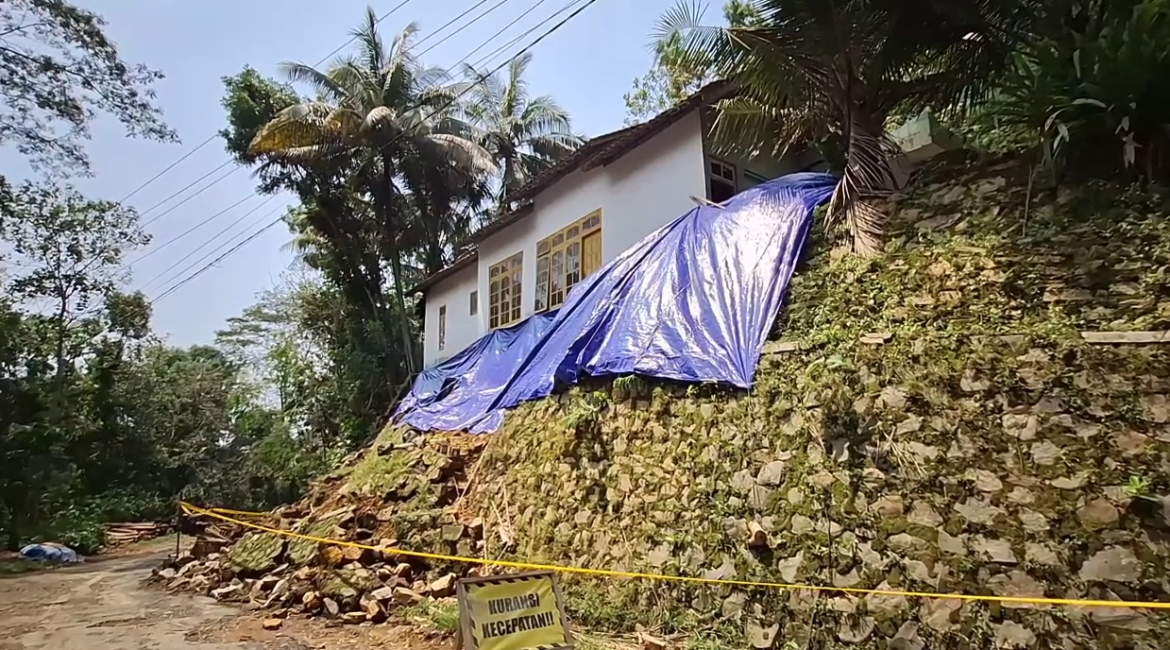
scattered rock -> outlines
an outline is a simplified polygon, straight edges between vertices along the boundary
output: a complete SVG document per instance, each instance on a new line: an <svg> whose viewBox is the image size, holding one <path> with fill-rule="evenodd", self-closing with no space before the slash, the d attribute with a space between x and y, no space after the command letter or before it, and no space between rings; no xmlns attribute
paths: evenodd
<svg viewBox="0 0 1170 650"><path fill-rule="evenodd" d="M1045 594L1045 587L1023 570L1013 570L1008 573L994 576L987 581L988 586L997 596L1025 598L1042 598ZM1019 608L1036 607L1036 605L1017 602L1003 602L1002 605L1007 608Z"/></svg>
<svg viewBox="0 0 1170 650"><path fill-rule="evenodd" d="M328 597L324 597L322 602L326 615L332 618L336 618L340 613L340 606L336 601Z"/></svg>
<svg viewBox="0 0 1170 650"><path fill-rule="evenodd" d="M1056 552L1043 543L1030 543L1026 543L1025 558L1029 563L1045 566L1058 567L1063 566Z"/></svg>
<svg viewBox="0 0 1170 650"><path fill-rule="evenodd" d="M733 490L742 494L748 494L756 485L756 481L750 471L746 470L740 470L733 475L731 479L731 486Z"/></svg>
<svg viewBox="0 0 1170 650"><path fill-rule="evenodd" d="M884 407L895 410L899 410L903 409L906 403L906 394L895 386L887 386L882 389L878 399L879 407Z"/></svg>
<svg viewBox="0 0 1170 650"><path fill-rule="evenodd" d="M1049 529L1049 524L1047 518L1037 512L1027 508L1021 508L1018 516L1025 530L1037 533L1044 532Z"/></svg>
<svg viewBox="0 0 1170 650"><path fill-rule="evenodd" d="M394 587L393 599L397 604L404 605L411 605L422 601L426 598L419 593L411 589L404 587Z"/></svg>
<svg viewBox="0 0 1170 650"><path fill-rule="evenodd" d="M784 582L790 584L795 582L799 571L802 565L804 555L802 549L794 556L790 558L778 561L776 567L777 571Z"/></svg>
<svg viewBox="0 0 1170 650"><path fill-rule="evenodd" d="M272 631L278 630L282 627L283 623L282 619L274 618L267 618L262 621L262 629Z"/></svg>
<svg viewBox="0 0 1170 650"><path fill-rule="evenodd" d="M1052 480L1048 482L1055 488L1067 490L1075 490L1081 488L1085 482L1085 478L1080 475L1070 477L1063 477Z"/></svg>
<svg viewBox="0 0 1170 650"><path fill-rule="evenodd" d="M965 541L965 537L961 535L957 537L952 536L940 529L938 532L938 537L937 542L940 549L946 553L959 556L966 556L968 552Z"/></svg>
<svg viewBox="0 0 1170 650"><path fill-rule="evenodd" d="M1130 550L1117 546L1112 546L1096 553L1084 562L1079 572L1081 579L1086 581L1103 582L1107 581L1120 582L1135 582L1141 579L1143 565Z"/></svg>
<svg viewBox="0 0 1170 650"><path fill-rule="evenodd" d="M904 512L904 506L902 498L898 495L884 495L871 505L871 509L880 515L885 518L892 518L902 516Z"/></svg>
<svg viewBox="0 0 1170 650"><path fill-rule="evenodd" d="M1035 634L1022 625L1013 621L1005 621L996 628L995 645L996 649L1021 649L1026 650L1032 648L1037 640Z"/></svg>
<svg viewBox="0 0 1170 650"><path fill-rule="evenodd" d="M976 537L971 539L971 547L978 552L982 553L989 561L1006 564L1014 564L1018 561L1012 549L1010 542L1004 540L992 539L981 537Z"/></svg>
<svg viewBox="0 0 1170 650"><path fill-rule="evenodd" d="M343 622L350 624L354 624L363 622L367 620L367 614L363 611L344 612L340 617Z"/></svg>
<svg viewBox="0 0 1170 650"><path fill-rule="evenodd" d="M896 595L874 594L870 594L865 597L866 607L868 612L876 614L893 614L901 611L907 607L909 602L905 597ZM893 590L887 581L884 581L873 589L877 591L889 591Z"/></svg>
<svg viewBox="0 0 1170 650"><path fill-rule="evenodd" d="M428 592L433 596L439 598L450 596L454 594L457 578L454 574L448 573L434 581L428 586Z"/></svg>
<svg viewBox="0 0 1170 650"><path fill-rule="evenodd" d="M985 492L997 492L1002 489L1003 485L1002 481L993 473L989 471L981 469L971 469L965 474L965 478L974 482L976 489Z"/></svg>
<svg viewBox="0 0 1170 650"><path fill-rule="evenodd" d="M887 545L893 550L900 553L907 554L919 552L924 550L929 547L929 543L922 539L905 533L901 533L887 538Z"/></svg>
<svg viewBox="0 0 1170 650"><path fill-rule="evenodd" d="M780 626L778 623L768 626L764 626L760 622L753 620L747 620L744 626L745 633L753 650L770 650L774 647L778 634Z"/></svg>
<svg viewBox="0 0 1170 650"><path fill-rule="evenodd" d="M838 628L837 633L837 637L842 641L848 643L860 643L868 639L876 627L876 623L874 619L870 617L864 617L846 616Z"/></svg>
<svg viewBox="0 0 1170 650"><path fill-rule="evenodd" d="M724 617L731 617L742 612L747 601L747 595L742 592L734 592L724 600L721 606L721 615Z"/></svg>
<svg viewBox="0 0 1170 650"><path fill-rule="evenodd" d="M1061 459L1063 451L1047 439L1036 443L1033 443L1030 450L1033 461L1037 464L1043 466L1049 466L1054 465Z"/></svg>
<svg viewBox="0 0 1170 650"><path fill-rule="evenodd" d="M1077 518L1085 528L1091 531L1095 531L1114 527L1118 523L1120 514L1117 508L1104 498L1098 498L1089 502L1077 510Z"/></svg>
<svg viewBox="0 0 1170 650"><path fill-rule="evenodd" d="M1148 616L1130 608L1122 607L1086 607L1084 609L1093 623L1106 627L1134 632L1144 632L1153 629Z"/></svg>
<svg viewBox="0 0 1170 650"><path fill-rule="evenodd" d="M244 584L230 584L211 591L210 595L217 600L225 600L240 595L244 587Z"/></svg>
<svg viewBox="0 0 1170 650"><path fill-rule="evenodd" d="M785 473L785 462L777 460L768 463L761 468L755 480L758 484L771 487L782 486Z"/></svg>
<svg viewBox="0 0 1170 650"><path fill-rule="evenodd" d="M939 633L946 633L957 627L956 616L963 604L962 600L951 598L925 598L920 609L920 619L928 627Z"/></svg>
<svg viewBox="0 0 1170 650"><path fill-rule="evenodd" d="M1002 416L1002 425L1005 432L1010 435L1024 441L1030 440L1035 437L1038 427L1038 419L1035 415L1029 414L1025 414L1009 413Z"/></svg>
<svg viewBox="0 0 1170 650"><path fill-rule="evenodd" d="M898 630L890 640L887 647L891 650L923 650L925 643L920 637L918 633L918 624L913 621L906 621Z"/></svg>
<svg viewBox="0 0 1170 650"><path fill-rule="evenodd" d="M806 534L814 531L815 527L813 522L810 518L797 514L792 517L790 521L790 528L792 533L796 535Z"/></svg>
<svg viewBox="0 0 1170 650"><path fill-rule="evenodd" d="M928 504L922 501L915 501L907 518L910 523L932 528L939 526L943 523L943 518Z"/></svg>
<svg viewBox="0 0 1170 650"><path fill-rule="evenodd" d="M1022 505L1028 505L1035 502L1035 496L1031 491L1023 487L1015 487L1012 491L1008 493L1007 498L1014 503Z"/></svg>
<svg viewBox="0 0 1170 650"><path fill-rule="evenodd" d="M965 502L954 507L955 511L970 522L975 524L986 525L991 525L997 516L1006 514L1001 508L993 505L988 501L980 498L969 497Z"/></svg>

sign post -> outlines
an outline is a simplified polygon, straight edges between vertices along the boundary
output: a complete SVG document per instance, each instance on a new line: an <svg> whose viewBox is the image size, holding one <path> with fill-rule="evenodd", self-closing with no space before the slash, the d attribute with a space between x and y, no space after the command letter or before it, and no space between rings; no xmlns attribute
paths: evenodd
<svg viewBox="0 0 1170 650"><path fill-rule="evenodd" d="M550 570L509 575L485 576L461 579L457 584L457 593L461 617L460 635L462 650L572 650L574 647L563 608L563 602L556 574Z"/></svg>

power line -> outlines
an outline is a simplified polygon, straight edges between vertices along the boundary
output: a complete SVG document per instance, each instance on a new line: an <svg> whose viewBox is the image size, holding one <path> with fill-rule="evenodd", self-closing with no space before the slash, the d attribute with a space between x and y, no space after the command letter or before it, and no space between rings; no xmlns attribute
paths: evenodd
<svg viewBox="0 0 1170 650"><path fill-rule="evenodd" d="M201 268L164 291L150 302L152 306L173 293L213 267L220 262L265 232L283 221L283 214L247 237ZM204 259L217 251L212 252L200 260ZM198 261L190 267L195 265Z"/></svg>
<svg viewBox="0 0 1170 650"><path fill-rule="evenodd" d="M202 188L185 198L151 219L143 223L142 227L152 224L216 184L222 181L234 173L237 169L232 169ZM155 204L141 213L140 217L144 216L156 208L166 203L171 199L189 189L209 176L222 169L233 162L229 160L197 179L166 199Z"/></svg>
<svg viewBox="0 0 1170 650"><path fill-rule="evenodd" d="M192 155L212 142L218 137L219 133L214 133L201 143L143 183L118 202L122 204L187 159ZM314 65L315 68L325 62L357 39L357 35L353 35L351 38L333 50ZM403 0L379 17L374 24L378 24L413 0ZM166 199L161 203L165 203L184 191L186 187ZM233 161L229 161L208 174L213 173Z"/></svg>
<svg viewBox="0 0 1170 650"><path fill-rule="evenodd" d="M145 252L144 254L129 264L127 268L131 268L146 258L154 254L190 234L209 223L213 220L249 200L257 196L255 193L251 193L238 201L203 220L182 233L173 237L162 244Z"/></svg>
<svg viewBox="0 0 1170 650"><path fill-rule="evenodd" d="M427 121L449 109L476 86L486 81L502 70L513 61L527 53L534 47L566 24L596 2L598 0L585 0L585 2L563 19L538 37L514 55L480 77L476 82L469 84L440 107L422 119L423 123ZM400 133L378 148L379 153L405 136L405 133ZM581 0L571 0L564 8L551 16L545 22L562 12L568 7L581 2Z"/></svg>
<svg viewBox="0 0 1170 650"><path fill-rule="evenodd" d="M243 214L234 221L211 237L202 244L189 252L149 280L141 286L140 290L145 291L149 286L162 277L168 274L184 262L209 245L233 228L242 222L248 217L261 209L273 200L277 198L277 195L271 195L268 199L252 208ZM275 210L264 216L269 217ZM281 206L277 206L278 211Z"/></svg>
<svg viewBox="0 0 1170 650"><path fill-rule="evenodd" d="M476 67L483 65L497 57L500 53L514 45L527 36L565 12L582 0L571 0L555 12L525 31L481 58L470 66ZM528 50L527 48L515 56L508 60L508 64L513 59L517 58ZM546 0L542 0L532 7L534 9ZM523 13L517 20L523 17ZM482 49L482 46L476 50ZM497 71L503 67L502 65Z"/></svg>
<svg viewBox="0 0 1170 650"><path fill-rule="evenodd" d="M420 58L443 43L450 39L477 22L511 0L499 0L496 4L490 7L478 16L458 29L452 32L439 41L428 48L414 56ZM476 4L473 8L483 4L483 2Z"/></svg>
<svg viewBox="0 0 1170 650"><path fill-rule="evenodd" d="M238 166L217 178L158 215L141 225L147 226L173 211L188 201L201 194L243 168ZM143 215L168 202L216 172L233 163L235 161L228 160L178 191L152 206L142 213ZM253 195L249 193L249 196L239 200L231 206L207 219L194 227L140 257L140 260L152 254L157 250L166 246L189 234L210 221L242 203ZM446 23L419 43L425 42L429 38L440 33L445 29L487 2L487 0L481 0L474 5ZM460 31L480 20L489 13L509 0L501 0L452 34L435 44L432 49ZM358 37L354 36L344 44L336 49L317 63L315 67L319 65L340 51L347 45L353 42ZM388 12L376 20L374 24L378 23L411 0L404 0ZM486 41L476 50L480 49L492 40L495 36ZM520 19L518 18L510 23L505 29L516 23ZM519 17L522 17L529 12L526 12Z"/></svg>
<svg viewBox="0 0 1170 650"><path fill-rule="evenodd" d="M585 0L582 5L580 0L573 0L540 24L547 22L574 5L581 4L573 12L547 30L517 53L487 73L477 82L470 84L440 107L427 116L424 121L428 120L448 109L477 85L499 72L512 61L522 56L596 2L598 0ZM280 217L229 250L222 255L165 291L152 301L152 304L169 295L206 271L244 245L280 222ZM379 151L396 142L404 134L400 134L380 147ZM490 54L485 60L495 56ZM179 275L188 271L184 269ZM197 262L187 268L194 267ZM215 253L214 251L203 259ZM534 28L525 33L536 30Z"/></svg>
<svg viewBox="0 0 1170 650"><path fill-rule="evenodd" d="M478 47L464 57L465 60L469 58L482 49L493 40L497 38L506 31L517 23L522 19L548 1L549 0L539 0L528 9L522 13L490 37ZM513 44L519 39L515 39L509 41L509 45ZM548 21L547 19L538 25ZM561 11L566 10L563 7Z"/></svg>
<svg viewBox="0 0 1170 650"><path fill-rule="evenodd" d="M416 47L420 46L431 38L440 33L448 27L456 22L487 2L487 0L480 0L450 20L437 29L423 37L413 45Z"/></svg>

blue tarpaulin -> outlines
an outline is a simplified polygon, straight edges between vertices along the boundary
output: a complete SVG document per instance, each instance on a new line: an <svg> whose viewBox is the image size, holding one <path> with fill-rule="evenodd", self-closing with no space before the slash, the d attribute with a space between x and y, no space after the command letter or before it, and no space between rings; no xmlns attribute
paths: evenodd
<svg viewBox="0 0 1170 650"><path fill-rule="evenodd" d="M20 558L28 560L36 560L57 563L65 563L70 564L82 561L77 553L72 549L63 545L54 543L28 544L21 549L19 554Z"/></svg>
<svg viewBox="0 0 1170 650"><path fill-rule="evenodd" d="M574 287L559 311L536 315L511 328L491 332L455 356L422 372L395 414L399 421L420 430L491 432L500 426L505 410L524 402L548 396L558 384L574 384L580 377L631 374L694 382L715 382L750 388L764 343L776 317L811 224L813 208L828 199L837 180L828 174L797 172L743 191L721 207L707 206L694 209L650 235Z"/></svg>

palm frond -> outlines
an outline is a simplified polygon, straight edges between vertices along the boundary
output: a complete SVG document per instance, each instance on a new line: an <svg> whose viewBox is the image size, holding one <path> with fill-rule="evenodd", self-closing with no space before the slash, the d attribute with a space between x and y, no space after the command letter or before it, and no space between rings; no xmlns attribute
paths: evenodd
<svg viewBox="0 0 1170 650"><path fill-rule="evenodd" d="M340 85L326 73L306 64L297 62L283 62L277 67L290 82L303 84L308 86L327 99L337 100L346 97L346 89Z"/></svg>

